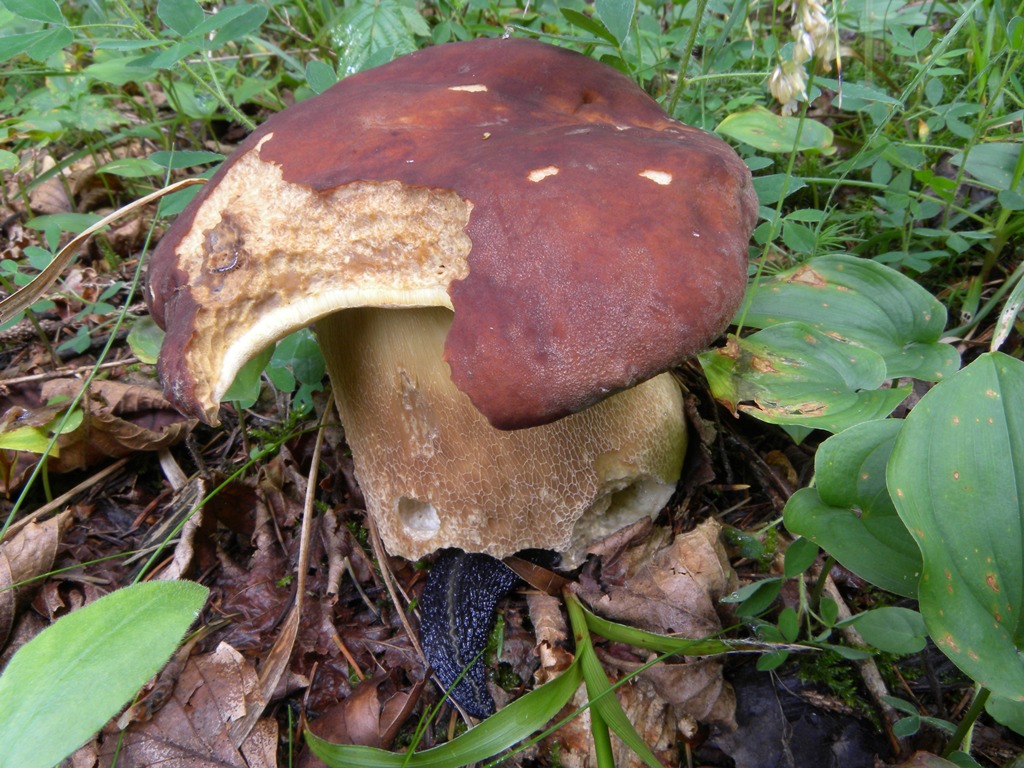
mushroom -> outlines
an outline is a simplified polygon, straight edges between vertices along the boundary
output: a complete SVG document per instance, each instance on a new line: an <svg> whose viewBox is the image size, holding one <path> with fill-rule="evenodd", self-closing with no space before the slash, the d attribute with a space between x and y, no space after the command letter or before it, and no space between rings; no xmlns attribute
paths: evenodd
<svg viewBox="0 0 1024 768"><path fill-rule="evenodd" d="M345 79L328 91L273 116L241 144L167 231L150 262L148 299L154 317L167 331L158 367L167 397L185 414L216 424L219 403L241 366L263 348L298 328L315 323L367 508L389 553L414 560L446 547L503 557L526 548L556 549L573 566L595 539L663 508L678 481L686 442L681 395L669 369L706 347L727 325L745 292L748 241L758 212L749 172L730 147L712 135L673 120L625 75L579 54L527 39L483 39L431 47Z"/></svg>

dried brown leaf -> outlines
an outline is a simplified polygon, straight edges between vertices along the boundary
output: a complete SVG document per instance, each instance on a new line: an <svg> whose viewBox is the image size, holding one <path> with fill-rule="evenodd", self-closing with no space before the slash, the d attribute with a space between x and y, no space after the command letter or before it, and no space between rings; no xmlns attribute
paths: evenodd
<svg viewBox="0 0 1024 768"><path fill-rule="evenodd" d="M607 618L652 632L689 638L701 638L721 631L722 625L716 609L722 596L735 589L737 580L720 539L720 524L709 519L691 532L671 538L669 531L657 529L632 546L618 551L612 562L603 567L600 583L591 578L582 580L577 591L596 611ZM735 696L722 676L721 662L716 660L688 660L682 663L662 664L640 674L645 685L650 685L666 706L664 716L673 722L685 717L734 729ZM636 670L648 657L625 659L604 654L604 660L624 674Z"/></svg>
<svg viewBox="0 0 1024 768"><path fill-rule="evenodd" d="M81 427L60 437L60 456L50 461L50 471L70 471L83 468L106 458L117 458L141 451L158 451L179 441L191 430L196 421L183 418L166 400L158 390L136 384L108 381L94 381L82 401L84 416ZM77 380L57 379L44 383L43 396L46 401L61 396L73 397L82 384Z"/></svg>
<svg viewBox="0 0 1024 768"><path fill-rule="evenodd" d="M237 744L230 734L232 724L244 718L253 708L262 711L264 704L255 670L235 649L223 642L213 652L189 659L168 702L146 723L134 724L125 731L117 764L121 768L159 765L163 768L204 768L208 766L248 768L269 768L276 765L277 729L275 720L264 718ZM119 741L114 734L106 739L101 752L105 764L109 765Z"/></svg>
<svg viewBox="0 0 1024 768"><path fill-rule="evenodd" d="M724 549L719 540L720 526L715 520L708 520L693 531L669 541L669 531L657 530L637 545L626 550L601 572L602 587L592 581L581 583L579 594L599 612L608 618L662 634L676 634L683 637L699 638L721 630L721 624L716 608L720 598L735 588L736 578Z"/></svg>
<svg viewBox="0 0 1024 768"><path fill-rule="evenodd" d="M561 608L562 600L544 593L532 592L526 596L530 619L533 625L536 639L536 650L541 664L535 672L535 683L539 686L553 679L566 670L573 660L573 654L565 647L568 637L568 629Z"/></svg>
<svg viewBox="0 0 1024 768"><path fill-rule="evenodd" d="M73 209L64 185L63 175L55 174L32 189L29 194L29 207L35 213L41 215L47 215L71 212ZM42 174L56 167L56 163L52 157L48 155L42 159Z"/></svg>
<svg viewBox="0 0 1024 768"><path fill-rule="evenodd" d="M6 641L13 627L18 610L22 608L34 590L35 584L23 583L49 571L52 567L62 533L70 517L70 512L65 512L42 523L30 523L24 527L8 541L0 545L0 646Z"/></svg>

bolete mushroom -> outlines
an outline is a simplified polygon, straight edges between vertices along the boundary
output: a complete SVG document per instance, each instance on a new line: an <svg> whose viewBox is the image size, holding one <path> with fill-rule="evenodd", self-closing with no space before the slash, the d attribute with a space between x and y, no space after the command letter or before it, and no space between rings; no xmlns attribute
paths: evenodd
<svg viewBox="0 0 1024 768"><path fill-rule="evenodd" d="M328 91L271 117L240 146L171 226L153 256L148 277L151 313L167 331L158 366L166 394L184 413L216 424L218 405L240 367L261 349L302 326L315 323L366 503L391 554L413 559L450 547L503 557L525 548L554 549L576 564L591 541L663 507L677 483L686 442L679 388L667 370L704 348L725 328L743 296L747 272L747 245L758 211L747 168L729 146L712 135L673 120L625 75L579 54L528 39L484 39L432 47L345 79Z"/></svg>

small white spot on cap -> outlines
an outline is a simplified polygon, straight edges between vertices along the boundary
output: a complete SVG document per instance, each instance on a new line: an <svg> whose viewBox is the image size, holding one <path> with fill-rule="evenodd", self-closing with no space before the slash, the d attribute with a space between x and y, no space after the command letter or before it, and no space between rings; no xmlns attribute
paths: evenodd
<svg viewBox="0 0 1024 768"><path fill-rule="evenodd" d="M529 172L528 179L533 182L539 182L547 177L557 175L560 169L555 166L547 166L547 167L535 169Z"/></svg>
<svg viewBox="0 0 1024 768"><path fill-rule="evenodd" d="M691 233L693 237L698 238L701 236L699 232L695 231L694 231Z"/></svg>
<svg viewBox="0 0 1024 768"><path fill-rule="evenodd" d="M451 91L474 92L487 92L488 90L487 86L483 84L467 84L469 85L452 86L447 89Z"/></svg>
<svg viewBox="0 0 1024 768"><path fill-rule="evenodd" d="M664 171L647 169L640 172L639 176L646 178L662 186L668 185L672 182L673 178L672 174Z"/></svg>
<svg viewBox="0 0 1024 768"><path fill-rule="evenodd" d="M258 155L263 145L264 144L272 139L274 135L272 131L262 137L254 149L257 155Z"/></svg>

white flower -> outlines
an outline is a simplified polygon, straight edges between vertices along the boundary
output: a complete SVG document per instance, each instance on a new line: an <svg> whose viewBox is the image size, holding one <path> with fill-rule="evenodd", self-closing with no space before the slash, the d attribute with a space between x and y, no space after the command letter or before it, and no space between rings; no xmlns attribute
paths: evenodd
<svg viewBox="0 0 1024 768"><path fill-rule="evenodd" d="M782 106L782 114L787 115L795 113L797 109L797 99L806 100L806 74L803 67L791 61L785 61L775 67L769 78L769 89L773 96Z"/></svg>
<svg viewBox="0 0 1024 768"><path fill-rule="evenodd" d="M807 100L806 87L807 77L803 64L813 58L822 71L829 71L837 54L835 34L823 4L823 0L795 0L794 14L796 21L791 29L794 42L790 59L781 61L769 77L769 90L781 105L783 114L795 113L798 100Z"/></svg>

